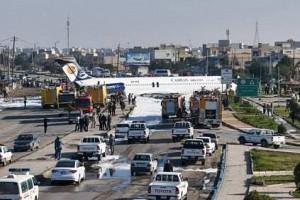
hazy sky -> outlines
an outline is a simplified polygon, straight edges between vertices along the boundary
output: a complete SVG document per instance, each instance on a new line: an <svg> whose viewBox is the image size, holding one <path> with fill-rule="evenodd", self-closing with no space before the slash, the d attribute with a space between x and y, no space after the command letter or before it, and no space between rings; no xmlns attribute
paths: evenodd
<svg viewBox="0 0 300 200"><path fill-rule="evenodd" d="M270 42L292 38L300 40L300 0L294 0L171 0L0 0L0 41L15 35L31 43L38 42L38 46L54 46L54 41L60 41L57 46L66 48L66 20L69 15L71 21L70 46L93 47L116 47L119 42L124 47L131 47L136 45L145 46L157 45L161 43L171 43L191 45L195 47L207 42L217 42L217 40L226 38L225 33L226 28L230 28L230 39L235 42L241 41L252 44L254 39L255 21L259 20L259 36L261 41ZM28 46L29 44L19 41L17 46Z"/></svg>

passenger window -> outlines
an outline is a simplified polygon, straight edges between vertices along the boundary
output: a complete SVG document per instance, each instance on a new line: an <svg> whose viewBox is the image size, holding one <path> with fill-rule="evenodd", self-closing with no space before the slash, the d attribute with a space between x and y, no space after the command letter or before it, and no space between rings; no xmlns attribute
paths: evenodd
<svg viewBox="0 0 300 200"><path fill-rule="evenodd" d="M97 143L101 142L99 140L99 138L95 138L95 142Z"/></svg>
<svg viewBox="0 0 300 200"><path fill-rule="evenodd" d="M167 175L162 175L162 181L167 181L167 177L168 179Z"/></svg>
<svg viewBox="0 0 300 200"><path fill-rule="evenodd" d="M177 175L173 175L173 182L179 182L179 179Z"/></svg>
<svg viewBox="0 0 300 200"><path fill-rule="evenodd" d="M29 191L30 190L33 188L33 184L32 179L28 179L27 182Z"/></svg>
<svg viewBox="0 0 300 200"><path fill-rule="evenodd" d="M25 181L21 183L21 187L22 193L24 193L28 191L28 189L27 182Z"/></svg>
<svg viewBox="0 0 300 200"><path fill-rule="evenodd" d="M155 83L153 81L152 83L152 87L155 87Z"/></svg>
<svg viewBox="0 0 300 200"><path fill-rule="evenodd" d="M38 184L38 182L34 176L32 179L34 185L37 186Z"/></svg>
<svg viewBox="0 0 300 200"><path fill-rule="evenodd" d="M161 175L157 175L156 177L156 181L161 181Z"/></svg>

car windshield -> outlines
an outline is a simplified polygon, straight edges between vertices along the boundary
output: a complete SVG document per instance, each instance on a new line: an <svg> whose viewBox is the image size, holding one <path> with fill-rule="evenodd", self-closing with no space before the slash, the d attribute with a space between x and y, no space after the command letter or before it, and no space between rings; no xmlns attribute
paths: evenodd
<svg viewBox="0 0 300 200"><path fill-rule="evenodd" d="M145 129L145 125L143 124L132 124L130 127L130 129L143 129L141 130Z"/></svg>
<svg viewBox="0 0 300 200"><path fill-rule="evenodd" d="M185 141L185 144L184 142L183 148L196 149L203 149L204 147L203 142L201 141Z"/></svg>
<svg viewBox="0 0 300 200"><path fill-rule="evenodd" d="M18 140L32 140L33 139L33 135L27 134L25 135L19 135L17 139Z"/></svg>
<svg viewBox="0 0 300 200"><path fill-rule="evenodd" d="M203 137L209 137L215 139L216 139L216 135L214 134L205 133L204 132Z"/></svg>
<svg viewBox="0 0 300 200"><path fill-rule="evenodd" d="M190 128L189 123L175 123L174 128L189 128L189 126Z"/></svg>
<svg viewBox="0 0 300 200"><path fill-rule="evenodd" d="M119 128L124 128L129 127L129 124L117 124L116 127Z"/></svg>
<svg viewBox="0 0 300 200"><path fill-rule="evenodd" d="M75 167L75 161L60 161L56 164L56 168L62 168L66 167L67 168L71 168Z"/></svg>
<svg viewBox="0 0 300 200"><path fill-rule="evenodd" d="M132 160L137 160L150 161L150 156L148 155L135 155L134 159Z"/></svg>
<svg viewBox="0 0 300 200"><path fill-rule="evenodd" d="M179 182L179 179L177 175L170 175L160 174L158 175L157 175L155 180L158 181L173 182Z"/></svg>
<svg viewBox="0 0 300 200"><path fill-rule="evenodd" d="M99 138L85 138L81 141L84 143L100 143L100 142Z"/></svg>
<svg viewBox="0 0 300 200"><path fill-rule="evenodd" d="M208 143L209 141L209 139L207 138L200 138L199 139L203 140L204 143ZM198 139L198 138L197 138L197 139Z"/></svg>
<svg viewBox="0 0 300 200"><path fill-rule="evenodd" d="M6 195L19 194L19 191L18 184L13 182L0 182L0 195Z"/></svg>

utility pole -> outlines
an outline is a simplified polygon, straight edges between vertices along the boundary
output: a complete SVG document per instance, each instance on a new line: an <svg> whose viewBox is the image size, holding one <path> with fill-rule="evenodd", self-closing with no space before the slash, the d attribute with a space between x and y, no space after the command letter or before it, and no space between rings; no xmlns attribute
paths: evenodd
<svg viewBox="0 0 300 200"><path fill-rule="evenodd" d="M280 87L280 69L278 64L277 67L277 72L278 86L278 96L279 98L281 93L280 90L281 90Z"/></svg>
<svg viewBox="0 0 300 200"><path fill-rule="evenodd" d="M208 71L209 63L208 54L208 50L206 50L206 64L205 75L208 76Z"/></svg>
<svg viewBox="0 0 300 200"><path fill-rule="evenodd" d="M38 43L34 43L34 45L32 53L32 66L34 70L35 68L35 58L34 54L36 51L36 44Z"/></svg>
<svg viewBox="0 0 300 200"><path fill-rule="evenodd" d="M117 53L117 75L119 71L119 66L120 52L120 43L118 44Z"/></svg>
<svg viewBox="0 0 300 200"><path fill-rule="evenodd" d="M15 46L16 38L14 35L13 40L13 50L12 54L13 52L12 59L12 70L11 68L12 74L11 72L13 78L14 73L15 63Z"/></svg>
<svg viewBox="0 0 300 200"><path fill-rule="evenodd" d="M69 47L70 43L69 44L70 40L69 42L70 36L69 38L70 34L69 36L70 28L70 21L68 16L67 21L67 51L68 53L66 54L70 55L70 45Z"/></svg>

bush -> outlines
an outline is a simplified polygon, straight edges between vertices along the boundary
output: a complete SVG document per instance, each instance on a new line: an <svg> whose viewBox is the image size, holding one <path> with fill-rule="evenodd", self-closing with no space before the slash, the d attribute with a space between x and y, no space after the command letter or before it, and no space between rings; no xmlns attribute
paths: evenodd
<svg viewBox="0 0 300 200"><path fill-rule="evenodd" d="M278 125L278 133L281 134L286 134L287 130L285 126L283 124L279 124L281 125Z"/></svg>
<svg viewBox="0 0 300 200"><path fill-rule="evenodd" d="M258 192L255 190L253 191L252 191L243 199L246 200L273 200L273 198L267 195L262 195Z"/></svg>
<svg viewBox="0 0 300 200"><path fill-rule="evenodd" d="M299 192L300 188L300 162L299 162L294 169L294 174L296 187Z"/></svg>

